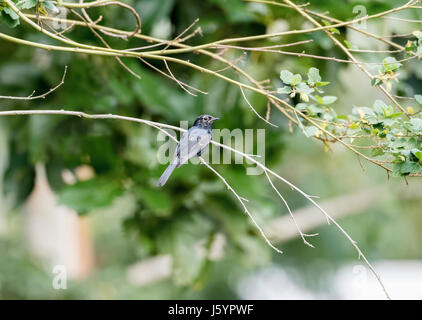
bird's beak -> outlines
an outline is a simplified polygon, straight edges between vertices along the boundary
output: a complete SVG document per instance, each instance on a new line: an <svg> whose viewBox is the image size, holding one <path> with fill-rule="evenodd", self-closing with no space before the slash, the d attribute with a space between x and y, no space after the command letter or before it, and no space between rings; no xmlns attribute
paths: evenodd
<svg viewBox="0 0 422 320"><path fill-rule="evenodd" d="M219 120L221 118L214 117L213 116L212 121Z"/></svg>

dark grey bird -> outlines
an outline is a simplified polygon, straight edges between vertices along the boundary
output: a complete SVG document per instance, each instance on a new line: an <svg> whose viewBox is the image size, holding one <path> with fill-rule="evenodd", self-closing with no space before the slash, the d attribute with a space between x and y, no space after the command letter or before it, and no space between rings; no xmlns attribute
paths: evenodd
<svg viewBox="0 0 422 320"><path fill-rule="evenodd" d="M195 121L193 125L182 137L175 151L172 161L158 180L157 185L160 187L164 185L175 168L177 168L181 166L194 156L200 156L211 141L212 135L211 127L213 122L219 119L209 115L200 115Z"/></svg>

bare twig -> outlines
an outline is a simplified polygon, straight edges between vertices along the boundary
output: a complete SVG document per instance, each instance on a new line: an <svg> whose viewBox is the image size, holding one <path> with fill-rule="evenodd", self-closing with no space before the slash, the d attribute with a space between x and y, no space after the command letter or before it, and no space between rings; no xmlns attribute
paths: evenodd
<svg viewBox="0 0 422 320"><path fill-rule="evenodd" d="M185 87L174 75L171 71L166 60L163 61L170 76L184 91L193 96L195 96L197 95L191 92L187 89ZM199 92L199 89L198 90Z"/></svg>
<svg viewBox="0 0 422 320"><path fill-rule="evenodd" d="M115 5L122 7L128 10L132 13L136 20L136 29L128 36L131 37L141 32L141 19L139 15L134 8L129 5L119 1L101 0L97 1L93 1L86 3L81 2L79 3L65 2L51 1L57 5L68 8L79 8L84 9L89 8L106 6ZM109 32L104 34L116 37L116 35Z"/></svg>
<svg viewBox="0 0 422 320"><path fill-rule="evenodd" d="M190 25L182 32L171 42L167 43L167 45L161 50L164 51L170 46L172 42L176 42L189 30L200 20L198 18L194 20L191 25Z"/></svg>
<svg viewBox="0 0 422 320"><path fill-rule="evenodd" d="M107 48L111 48L110 46L101 35L97 32L96 33L95 29L89 25L94 23L84 8L81 8L81 11L85 19L81 16L73 9L71 9L74 14L78 16L82 20L86 22L86 24L91 31ZM128 67L121 59L121 58L116 56L115 58L121 66L134 76L139 79L142 77ZM79 3L83 3L83 0L80 0Z"/></svg>
<svg viewBox="0 0 422 320"><path fill-rule="evenodd" d="M272 249L281 254L283 253L282 251L273 245L266 235L264 231L259 225L256 221L255 219L248 209L245 203L244 204L245 199L239 196L236 192L219 173L208 164L203 158L199 157L200 161L205 165L219 177L223 182L226 185L227 189L231 191L238 200L243 208L245 213L246 213L260 233L264 239L265 241Z"/></svg>
<svg viewBox="0 0 422 320"><path fill-rule="evenodd" d="M144 59L140 57L138 58L145 64L156 71L170 79L174 80L174 79L171 75L167 74L147 61ZM190 85L185 83L180 80L176 80L185 87L189 88L195 91L197 91L203 94L208 94L208 92L202 91Z"/></svg>
<svg viewBox="0 0 422 320"><path fill-rule="evenodd" d="M313 234L307 234L303 233L297 222L295 217L290 208L287 202L278 190L274 185L270 177L267 172L265 170L265 174L271 186L280 198L285 205L296 227L296 228L305 244L313 248L315 247L304 238L318 235L317 233Z"/></svg>
<svg viewBox="0 0 422 320"><path fill-rule="evenodd" d="M40 95L34 96L35 90L28 96L26 97L5 96L0 96L0 99L21 100L30 100L41 99L45 99L45 97L57 89L64 84L64 81L66 76L67 70L67 66L65 66L61 81L54 87L50 89L46 92Z"/></svg>
<svg viewBox="0 0 422 320"><path fill-rule="evenodd" d="M270 122L266 119L261 116L255 109L251 104L247 98L242 87L239 87L242 95L247 104L254 113L262 120L268 124L274 127L278 127L278 126Z"/></svg>

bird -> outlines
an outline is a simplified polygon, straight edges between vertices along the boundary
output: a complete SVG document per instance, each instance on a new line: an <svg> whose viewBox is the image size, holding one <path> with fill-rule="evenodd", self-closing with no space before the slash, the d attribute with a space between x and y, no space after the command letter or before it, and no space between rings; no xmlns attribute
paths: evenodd
<svg viewBox="0 0 422 320"><path fill-rule="evenodd" d="M210 142L212 137L212 132L211 128L214 121L220 119L209 115L200 115L195 121L193 125L182 137L176 148L174 155L170 163L157 182L157 187L161 187L164 186L174 169L178 168L188 161L192 157L201 155Z"/></svg>

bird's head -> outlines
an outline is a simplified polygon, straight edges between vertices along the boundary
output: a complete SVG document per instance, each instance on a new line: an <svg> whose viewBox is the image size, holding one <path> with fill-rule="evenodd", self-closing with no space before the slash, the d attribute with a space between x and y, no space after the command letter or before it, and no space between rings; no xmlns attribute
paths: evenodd
<svg viewBox="0 0 422 320"><path fill-rule="evenodd" d="M195 120L194 125L195 126L204 127L202 128L207 128L211 127L211 126L214 121L220 119L209 115L201 115Z"/></svg>

